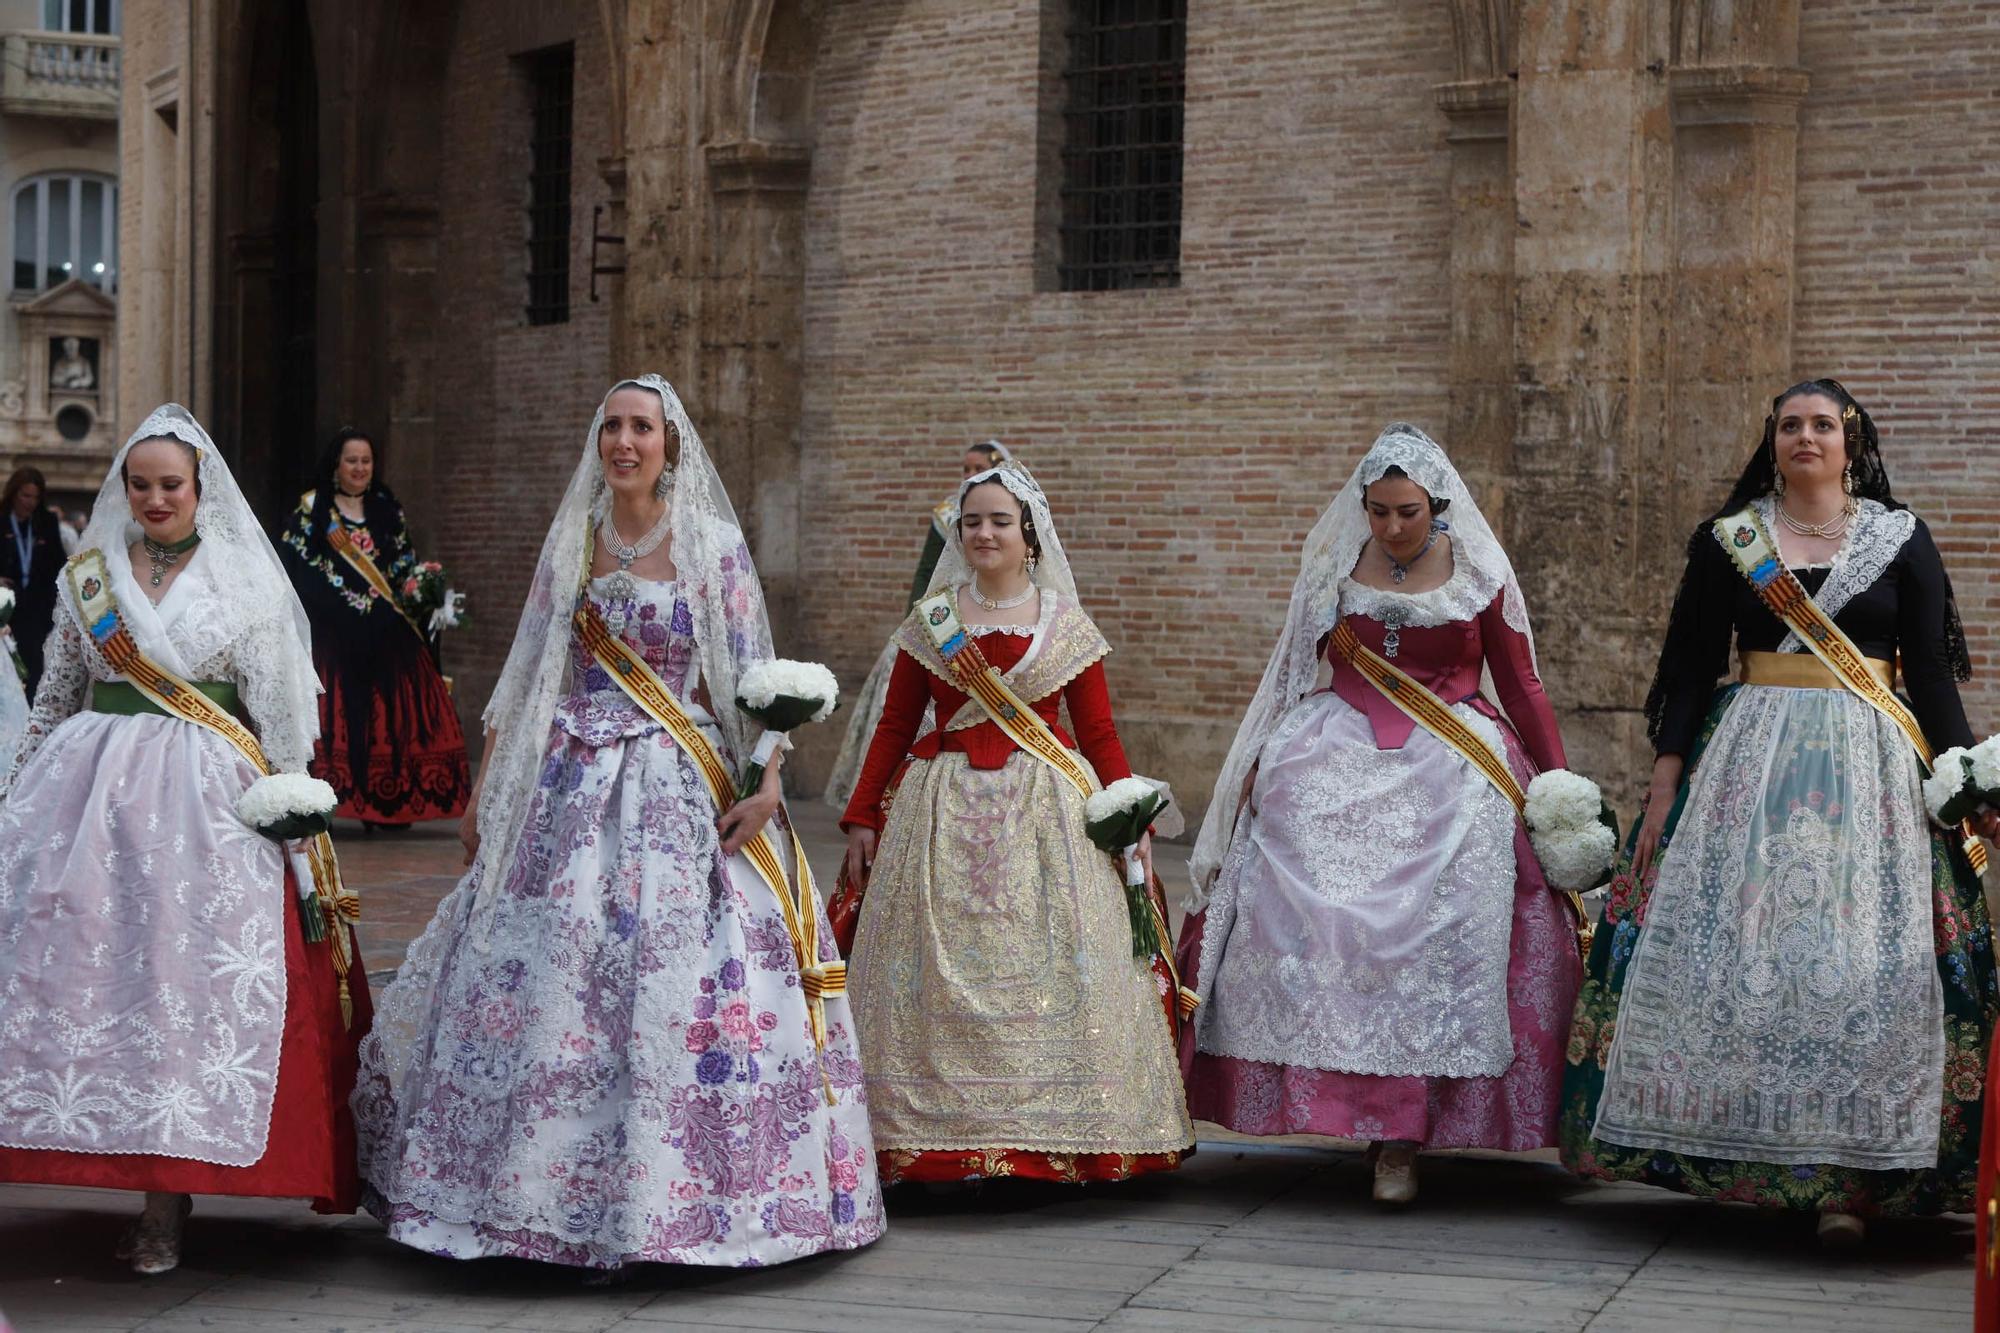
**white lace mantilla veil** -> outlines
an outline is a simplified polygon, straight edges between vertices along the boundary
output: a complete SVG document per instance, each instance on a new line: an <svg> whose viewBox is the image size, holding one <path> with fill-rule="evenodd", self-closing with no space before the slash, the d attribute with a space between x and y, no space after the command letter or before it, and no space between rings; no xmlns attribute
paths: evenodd
<svg viewBox="0 0 2000 1333"><path fill-rule="evenodd" d="M278 670L267 674L282 683L284 710L297 732L283 752L309 754L319 733L318 696L322 688L312 660L310 620L272 545L215 444L188 409L177 403L166 403L146 417L111 460L77 550L99 549L107 560L129 570L131 544L141 539L141 526L132 517L123 477L125 461L136 444L167 437L195 448L200 492L194 519L206 563L239 603L288 610L293 634L258 638L238 646L238 657L257 652L275 660ZM75 603L64 578L58 592L74 615Z"/></svg>
<svg viewBox="0 0 2000 1333"><path fill-rule="evenodd" d="M1364 504L1364 489L1397 467L1432 497L1450 501L1445 514L1456 568L1472 567L1489 587L1504 589L1503 613L1507 624L1533 640L1525 602L1511 562L1443 448L1415 425L1394 422L1384 429L1307 536L1284 628L1220 772L1190 862L1192 888L1187 910L1200 910L1206 903L1210 881L1220 868L1234 835L1242 784L1277 725L1317 684L1320 642L1339 618L1340 585L1352 572L1371 534Z"/></svg>
<svg viewBox="0 0 2000 1333"><path fill-rule="evenodd" d="M1010 459L966 478L957 491L946 517L946 546L935 566L926 597L970 583L973 575L963 549L959 521L965 497L974 486L998 480L1020 502L1038 537L1042 552L1030 579L1038 588L1059 593L1072 603L1081 605L1072 569L1056 531L1045 492L1025 465Z"/></svg>
<svg viewBox="0 0 2000 1333"><path fill-rule="evenodd" d="M1042 548L1030 581L1038 588L1082 610L1072 567L1056 529L1045 492L1025 464L1010 459L963 480L948 514L946 547L934 571L926 597L971 583L974 576L964 553L959 524L964 498L974 486L997 480L1019 500ZM1169 798L1153 825L1155 836L1173 838L1184 830L1184 819L1169 784L1159 779L1144 778Z"/></svg>
<svg viewBox="0 0 2000 1333"><path fill-rule="evenodd" d="M670 548L679 590L692 612L700 671L725 743L725 761L738 767L754 745L753 724L735 706L739 665L773 657L772 637L761 594L729 606L721 564L743 547L743 535L721 480L674 388L657 373L615 383L600 404L584 441L582 454L545 539L512 647L482 719L497 735L478 805L479 848L471 878L476 885L505 867L513 854L541 766L542 752L569 670L573 613L590 557L592 532L610 501L597 443L609 397L622 388L653 390L662 401L664 420L678 436L671 497ZM756 587L756 573L747 563L732 576L739 586Z"/></svg>

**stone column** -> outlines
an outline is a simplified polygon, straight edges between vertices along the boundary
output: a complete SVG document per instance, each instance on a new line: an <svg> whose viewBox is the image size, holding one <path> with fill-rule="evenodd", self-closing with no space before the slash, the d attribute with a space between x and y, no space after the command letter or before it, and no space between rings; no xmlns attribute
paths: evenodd
<svg viewBox="0 0 2000 1333"><path fill-rule="evenodd" d="M1678 575L1679 538L1666 541L1652 511L1667 491L1660 464L1671 445L1663 389L1669 254L1671 145L1663 68L1665 21L1646 0L1556 0L1520 7L1515 45L1519 74L1515 111L1514 369L1518 393L1507 538L1535 617L1542 673L1559 708L1571 765L1600 778L1627 805L1645 779L1643 698L1663 616L1662 583Z"/></svg>

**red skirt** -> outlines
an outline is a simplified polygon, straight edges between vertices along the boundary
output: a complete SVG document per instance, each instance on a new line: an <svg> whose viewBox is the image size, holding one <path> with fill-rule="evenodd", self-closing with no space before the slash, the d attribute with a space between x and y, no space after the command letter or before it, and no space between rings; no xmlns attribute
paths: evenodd
<svg viewBox="0 0 2000 1333"><path fill-rule="evenodd" d="M1975 1330L1979 1333L2000 1333L2000 1035L1996 1035L1989 1057L1985 1076L1984 1117L1974 1208L1976 1228L1975 1263Z"/></svg>
<svg viewBox="0 0 2000 1333"><path fill-rule="evenodd" d="M470 778L466 744L450 691L426 650L412 653L389 678L373 682L374 690L362 691L371 702L366 769L357 773L348 750L347 691L332 656L314 652L324 688L320 703L320 735L309 771L333 786L339 798L336 815L382 824L400 825L462 816L468 802Z"/></svg>
<svg viewBox="0 0 2000 1333"><path fill-rule="evenodd" d="M328 943L307 944L301 933L297 910L286 913L285 952L287 995L278 1077L266 1153L255 1165L235 1167L149 1154L104 1154L0 1147L0 1182L201 1194L310 1199L319 1213L355 1212L359 1190L354 1129L348 1101L356 1076L358 1046L370 1027L373 1006L357 945L348 979L354 1017L350 1028L343 1023L336 977ZM295 881L288 866L285 885L286 898L297 903Z"/></svg>

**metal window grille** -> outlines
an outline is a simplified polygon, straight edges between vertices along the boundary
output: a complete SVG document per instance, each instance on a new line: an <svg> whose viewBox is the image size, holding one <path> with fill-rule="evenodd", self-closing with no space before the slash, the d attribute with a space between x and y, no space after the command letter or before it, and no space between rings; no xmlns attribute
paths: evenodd
<svg viewBox="0 0 2000 1333"><path fill-rule="evenodd" d="M573 46L566 45L538 52L526 58L532 101L526 319L530 325L547 325L569 321L573 72Z"/></svg>
<svg viewBox="0 0 2000 1333"><path fill-rule="evenodd" d="M1185 71L1186 0L1071 0L1061 201L1059 278L1061 289L1086 291L1170 287L1179 283Z"/></svg>

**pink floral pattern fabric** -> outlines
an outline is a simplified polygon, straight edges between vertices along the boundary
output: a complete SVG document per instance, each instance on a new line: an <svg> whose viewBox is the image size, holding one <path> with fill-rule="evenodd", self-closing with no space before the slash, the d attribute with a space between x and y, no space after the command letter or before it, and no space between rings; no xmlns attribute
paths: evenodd
<svg viewBox="0 0 2000 1333"><path fill-rule="evenodd" d="M774 1263L872 1242L885 1224L851 1020L844 998L826 1002L829 1037L823 1057L814 1047L794 956L775 897L742 856L721 857L714 805L693 763L589 658L579 655L550 735L524 835L501 883L478 886L470 875L446 900L381 1003L385 1021L365 1046L354 1103L370 1207L402 1242L451 1257L505 1255L596 1268L643 1261L735 1266ZM599 607L684 702L693 691L693 621L671 585L642 583L635 604ZM379 1037L415 1027L430 1034L403 1068ZM501 895L483 935L466 930L474 893Z"/></svg>

